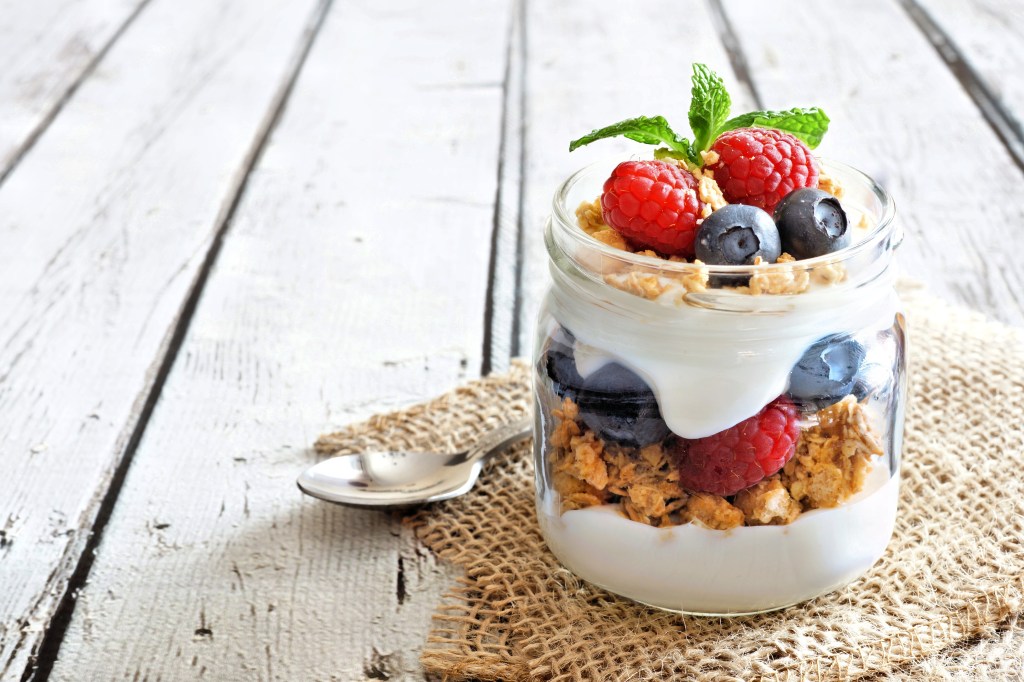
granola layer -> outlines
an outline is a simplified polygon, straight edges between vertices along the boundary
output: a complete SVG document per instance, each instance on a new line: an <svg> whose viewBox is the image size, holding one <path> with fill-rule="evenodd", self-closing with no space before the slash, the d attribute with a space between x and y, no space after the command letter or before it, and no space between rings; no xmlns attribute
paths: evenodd
<svg viewBox="0 0 1024 682"><path fill-rule="evenodd" d="M550 439L553 488L560 494L562 512L598 505L617 504L626 518L659 528L693 522L711 529L726 530L740 526L783 525L793 522L803 511L837 506L864 489L866 475L883 451L863 405L850 395L816 413L816 424L802 430L795 454L782 471L729 497L685 490L679 483L678 467L668 449L659 443L638 448L603 441L579 420L579 407L567 397L553 413L556 423Z"/></svg>

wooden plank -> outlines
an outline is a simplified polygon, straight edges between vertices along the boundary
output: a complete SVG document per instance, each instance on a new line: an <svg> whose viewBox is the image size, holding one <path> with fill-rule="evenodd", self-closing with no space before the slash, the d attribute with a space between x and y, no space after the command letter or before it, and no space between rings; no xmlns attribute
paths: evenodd
<svg viewBox="0 0 1024 682"><path fill-rule="evenodd" d="M926 39L894 0L868 0L857 3L823 3L810 14L795 0L769 6L750 0L723 3L746 51L754 79L770 108L805 103L823 106L834 122L820 150L824 155L850 163L879 178L894 196L907 235L899 256L908 275L923 280L937 294L982 311L1003 322L1024 323L1024 274L1018 255L1024 247L1024 235L1019 228L1024 179L1008 153ZM842 39L822 28L828 26L842 27Z"/></svg>
<svg viewBox="0 0 1024 682"><path fill-rule="evenodd" d="M0 184L12 165L45 129L81 80L148 0L35 0L28 2L17 0L0 0Z"/></svg>
<svg viewBox="0 0 1024 682"><path fill-rule="evenodd" d="M1024 62L1024 3L1001 0L972 0L968 2L948 0L902 0L910 15L926 34L1014 156L1018 166L1024 170L1024 80L1020 75Z"/></svg>
<svg viewBox="0 0 1024 682"><path fill-rule="evenodd" d="M597 127L638 115L663 115L679 130L686 130L689 101L691 62L706 62L727 80L737 113L753 108L751 95L736 78L705 3L699 0L646 2L638 11L623 11L621 3L603 0L596 2L527 3L527 40L525 160L523 166L523 255L519 316L513 353L525 355L532 353L533 333L539 300L550 280L541 231L556 187L577 169L593 161L622 153L643 153L643 147L625 140L602 141L568 155L569 141Z"/></svg>
<svg viewBox="0 0 1024 682"><path fill-rule="evenodd" d="M0 548L0 679L22 675L79 562L112 477L128 447L184 301L227 214L294 66L296 46L302 44L316 1L261 3L156 0L114 47L0 189L0 240L5 252L0 284L0 472L0 522L5 531Z"/></svg>
<svg viewBox="0 0 1024 682"><path fill-rule="evenodd" d="M252 177L162 396L137 452L52 674L57 678L357 680L420 678L417 651L425 639L429 615L453 576L402 537L398 520L377 512L346 509L303 498L293 484L297 474L316 459L309 447L319 432L382 409L438 393L479 372L497 173L510 2L470 0L431 5L411 0L395 0L386 6L347 2L335 4L310 54L282 120Z"/></svg>

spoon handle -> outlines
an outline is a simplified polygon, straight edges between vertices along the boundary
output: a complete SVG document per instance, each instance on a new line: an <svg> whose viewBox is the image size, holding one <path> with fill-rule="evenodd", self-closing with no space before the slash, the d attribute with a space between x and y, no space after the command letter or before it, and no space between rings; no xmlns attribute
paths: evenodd
<svg viewBox="0 0 1024 682"><path fill-rule="evenodd" d="M486 460L493 454L514 443L532 434L533 424L532 415L527 415L516 421L497 428L489 432L478 441L474 445L467 453L466 460L474 460L478 458Z"/></svg>

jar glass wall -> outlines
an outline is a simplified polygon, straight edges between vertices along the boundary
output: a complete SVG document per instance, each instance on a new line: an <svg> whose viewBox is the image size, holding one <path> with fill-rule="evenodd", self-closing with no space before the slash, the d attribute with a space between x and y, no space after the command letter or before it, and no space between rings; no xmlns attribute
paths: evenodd
<svg viewBox="0 0 1024 682"><path fill-rule="evenodd" d="M850 167L826 163L825 168L845 189L843 204L859 232L852 247L814 259L758 266L701 266L630 253L608 246L580 229L573 210L598 196L613 163L584 168L559 188L546 234L552 282L541 309L535 352L537 510L546 542L560 561L580 577L623 596L668 610L709 614L751 613L783 607L840 587L864 572L881 556L891 536L896 510L905 390L905 324L893 286L892 255L899 241L891 199L868 178Z"/></svg>

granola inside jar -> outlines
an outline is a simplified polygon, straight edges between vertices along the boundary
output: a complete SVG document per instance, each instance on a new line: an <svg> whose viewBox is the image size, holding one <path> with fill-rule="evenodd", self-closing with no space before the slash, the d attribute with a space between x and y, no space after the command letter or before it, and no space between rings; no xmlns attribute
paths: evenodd
<svg viewBox="0 0 1024 682"><path fill-rule="evenodd" d="M850 246L821 257L737 266L711 266L632 251L603 228L595 200L614 163L599 163L579 171L558 189L545 236L553 281L541 308L535 352L537 511L549 548L565 566L587 581L637 601L673 611L717 615L762 612L796 603L848 584L875 563L889 542L895 520L905 393L905 323L893 285L893 253L899 241L892 201L870 178L843 164L823 162L824 178L844 189L843 204L856 233Z"/></svg>

